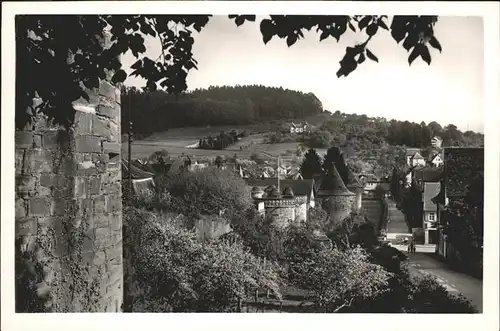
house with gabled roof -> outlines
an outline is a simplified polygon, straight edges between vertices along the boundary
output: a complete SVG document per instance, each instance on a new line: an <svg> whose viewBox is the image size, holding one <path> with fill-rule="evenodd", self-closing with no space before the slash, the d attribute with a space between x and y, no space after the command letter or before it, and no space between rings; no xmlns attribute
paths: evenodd
<svg viewBox="0 0 500 331"><path fill-rule="evenodd" d="M123 180L126 184L130 177L132 184L132 193L138 195L147 194L151 193L155 186L154 179L153 181L154 174L143 170L139 168L133 164L129 164L128 161L122 158L121 162L122 176Z"/></svg>
<svg viewBox="0 0 500 331"><path fill-rule="evenodd" d="M425 166L426 161L424 157L418 152L416 152L414 153L410 160L411 166Z"/></svg>
<svg viewBox="0 0 500 331"><path fill-rule="evenodd" d="M412 166L411 158L416 154L414 153L419 153L420 151L420 149L418 148L407 148L406 151L406 162L408 166Z"/></svg>
<svg viewBox="0 0 500 331"><path fill-rule="evenodd" d="M291 124L290 129L290 133L293 134L306 133L311 131L311 129L310 125L306 122L297 124L293 122Z"/></svg>

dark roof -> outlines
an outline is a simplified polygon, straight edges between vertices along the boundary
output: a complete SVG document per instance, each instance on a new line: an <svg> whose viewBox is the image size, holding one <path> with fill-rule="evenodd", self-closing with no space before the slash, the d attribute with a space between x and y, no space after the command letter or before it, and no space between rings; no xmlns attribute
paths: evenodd
<svg viewBox="0 0 500 331"><path fill-rule="evenodd" d="M310 195L314 184L314 180L312 179L293 180L289 179L280 179L280 188L284 190L286 187L290 187L295 195L304 196L302 195L308 196ZM246 179L247 185L253 187L262 187L260 188L267 187L273 185L277 186L278 181L277 178L266 178L264 179Z"/></svg>
<svg viewBox="0 0 500 331"><path fill-rule="evenodd" d="M426 167L415 170L413 175L415 179L424 182L438 182L441 180L443 173L442 169L429 167Z"/></svg>
<svg viewBox="0 0 500 331"><path fill-rule="evenodd" d="M421 151L420 150L419 148L407 148L406 151L406 156L412 156L416 153Z"/></svg>
<svg viewBox="0 0 500 331"><path fill-rule="evenodd" d="M154 174L149 172L144 171L140 169L132 164L130 168L130 171L132 179L145 179L154 177ZM124 159L123 158L121 163L122 169L122 176L127 177L128 177L129 170L128 161Z"/></svg>
<svg viewBox="0 0 500 331"><path fill-rule="evenodd" d="M412 158L413 159L424 159L420 153L419 152L415 152L415 153Z"/></svg>
<svg viewBox="0 0 500 331"><path fill-rule="evenodd" d="M354 195L354 193L348 190L343 181L336 167L333 164L332 171L326 175L322 182L318 191L318 196L337 196L350 195Z"/></svg>
<svg viewBox="0 0 500 331"><path fill-rule="evenodd" d="M422 197L423 201L423 210L426 211L435 211L437 207L436 208L436 204L432 199L438 195L440 191L441 186L439 182L435 182L429 183L429 182L424 184L424 189Z"/></svg>
<svg viewBox="0 0 500 331"><path fill-rule="evenodd" d="M445 163L444 172L446 196L451 197L458 197L466 195L467 186L470 185L477 175L484 171L484 148L445 148L444 152L445 158Z"/></svg>

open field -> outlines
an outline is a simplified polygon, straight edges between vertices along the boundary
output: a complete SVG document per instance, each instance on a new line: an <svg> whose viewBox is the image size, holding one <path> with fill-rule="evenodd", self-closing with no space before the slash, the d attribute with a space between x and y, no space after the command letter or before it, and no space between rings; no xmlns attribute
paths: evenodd
<svg viewBox="0 0 500 331"><path fill-rule="evenodd" d="M264 159L271 159L281 155L284 161L291 160L295 157L295 153L300 142L293 142L270 144L264 143L265 139L265 135L262 129L257 131L250 127L236 127L187 128L173 129L163 132L155 133L145 139L134 141L132 145L132 158L146 158L156 151L166 149L171 156L187 155L204 158L209 157L215 157L219 155L228 157L236 155L241 158L249 158L253 153L257 153ZM187 146L197 143L201 137L206 137L209 135L217 135L222 131L230 131L231 129L242 130L246 129L249 133L253 133L234 144L223 150L207 150L187 148ZM128 148L125 136L122 140L122 153L125 158L128 154Z"/></svg>

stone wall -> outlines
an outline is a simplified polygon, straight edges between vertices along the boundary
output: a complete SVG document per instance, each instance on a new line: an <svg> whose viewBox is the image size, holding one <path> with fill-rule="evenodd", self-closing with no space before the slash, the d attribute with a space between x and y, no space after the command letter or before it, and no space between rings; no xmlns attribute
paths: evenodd
<svg viewBox="0 0 500 331"><path fill-rule="evenodd" d="M357 188L359 187L353 188L348 187L348 189L356 194L353 204L352 208L353 212L358 212L361 210L362 206L362 198L363 188Z"/></svg>
<svg viewBox="0 0 500 331"><path fill-rule="evenodd" d="M308 209L307 198L305 197L297 197L296 199L295 214L295 219L294 221L298 223L306 222L307 220L307 213Z"/></svg>
<svg viewBox="0 0 500 331"><path fill-rule="evenodd" d="M218 238L223 235L232 231L232 229L229 221L221 217L202 217L196 222L195 229L196 234L199 241L202 242L212 239Z"/></svg>
<svg viewBox="0 0 500 331"><path fill-rule="evenodd" d="M334 226L349 216L352 210L352 207L356 197L355 195L342 195L338 196L325 196L320 198L321 205L323 209L324 209L328 216L327 220L329 227L333 229Z"/></svg>
<svg viewBox="0 0 500 331"><path fill-rule="evenodd" d="M295 220L295 199L277 199L273 200L269 199L264 201L265 209L265 214L271 218L276 226L281 227L285 227Z"/></svg>
<svg viewBox="0 0 500 331"><path fill-rule="evenodd" d="M18 311L75 312L120 312L123 299L122 224L121 182L120 90L103 80L99 88L89 91L90 101L79 100L73 104L76 111L74 127L67 129L52 125L42 116L23 130L15 131L16 199L15 203L16 241L16 302ZM30 286L34 286L34 294L29 292ZM28 269L28 276L21 276ZM35 99L34 103L41 103L40 99ZM30 265L39 267L33 270Z"/></svg>

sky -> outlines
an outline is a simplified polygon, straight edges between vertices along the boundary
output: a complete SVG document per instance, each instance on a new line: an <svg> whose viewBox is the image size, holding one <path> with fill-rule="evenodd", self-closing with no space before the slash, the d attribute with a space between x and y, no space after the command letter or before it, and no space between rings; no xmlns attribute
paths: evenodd
<svg viewBox="0 0 500 331"><path fill-rule="evenodd" d="M256 84L279 87L314 93L321 101L325 110L362 114L374 117L380 116L389 119L406 120L418 123L436 121L443 125L454 124L461 130L471 130L484 132L483 100L484 76L483 22L481 17L441 17L435 27L435 34L443 49L442 53L431 48L432 61L430 66L419 58L410 67L407 60L408 55L405 49L394 41L388 31L382 30L370 41L369 48L379 59L378 63L367 60L347 77L337 78L336 73L346 47L365 40L366 34L347 31L338 42L331 38L319 42L319 34L314 31L304 33L305 37L289 48L285 40L274 37L266 46L263 42L258 23L262 17L257 17L256 23L248 22L238 28L227 16L214 16L200 33L195 35L193 54L198 63L198 70L190 71L187 81L188 89L225 85L247 85ZM147 39L147 56L157 58L161 51L158 39ZM125 71L136 59L130 54L125 54L122 59ZM143 81L137 78L128 77L126 85L143 86Z"/></svg>

